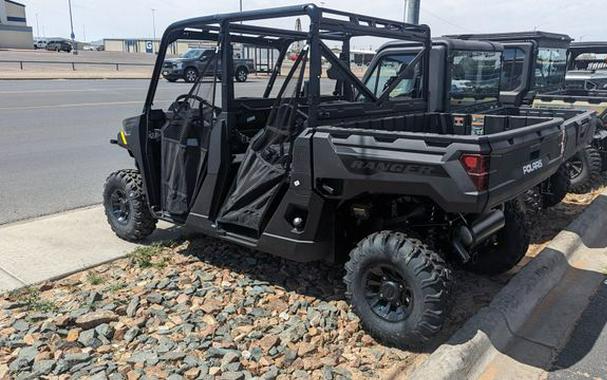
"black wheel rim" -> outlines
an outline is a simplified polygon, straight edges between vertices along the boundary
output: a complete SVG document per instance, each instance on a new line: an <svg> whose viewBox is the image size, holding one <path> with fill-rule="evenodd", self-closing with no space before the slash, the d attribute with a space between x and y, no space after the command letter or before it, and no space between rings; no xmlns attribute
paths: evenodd
<svg viewBox="0 0 607 380"><path fill-rule="evenodd" d="M567 162L567 167L569 174L570 179L574 179L578 177L582 174L584 165L583 160L579 159L572 159Z"/></svg>
<svg viewBox="0 0 607 380"><path fill-rule="evenodd" d="M411 313L413 306L413 293L409 285L399 273L386 265L377 265L368 269L363 278L364 284L365 298L369 306L375 315L383 319L392 322L399 322L408 318Z"/></svg>
<svg viewBox="0 0 607 380"><path fill-rule="evenodd" d="M115 222L119 224L124 225L128 223L130 214L131 214L130 205L127 194L121 189L117 189L110 195L111 210L111 214Z"/></svg>

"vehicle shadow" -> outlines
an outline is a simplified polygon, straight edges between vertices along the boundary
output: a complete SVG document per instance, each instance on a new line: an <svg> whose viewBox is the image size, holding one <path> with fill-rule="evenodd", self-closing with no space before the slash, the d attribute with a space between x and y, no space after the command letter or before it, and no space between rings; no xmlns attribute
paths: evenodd
<svg viewBox="0 0 607 380"><path fill-rule="evenodd" d="M162 223L153 233L138 244L146 246L156 245L160 243L183 240L186 235L185 229L179 226L173 225L166 223Z"/></svg>
<svg viewBox="0 0 607 380"><path fill-rule="evenodd" d="M326 302L346 300L343 279L345 273L343 264L332 264L321 262L300 263L256 251L216 239L201 236L189 237L190 244L178 253L187 256L193 256L207 264L234 272L252 279L254 284L277 286L289 292ZM429 353L445 341L464 323L481 308L489 304L493 298L515 273L509 273L498 276L490 277L473 274L456 267L454 271L454 279L449 316L443 329L432 341L422 346L411 348L411 352Z"/></svg>
<svg viewBox="0 0 607 380"><path fill-rule="evenodd" d="M594 205L592 213L576 220L563 230L567 232L557 239L565 245L582 231L582 244L573 259L568 259L564 253L554 248L547 248L521 271L521 275L511 279L509 286L499 291L489 305L464 324L444 345L448 349L478 351L479 337L487 336L493 348L501 355L487 367L496 373L511 370L507 367L513 365L512 360L548 373L575 367L592 352L606 327L607 315L601 307L607 304L607 239L606 226L599 224L598 214L607 210L607 196L600 195L595 201L600 205ZM565 268L563 277L543 276L554 264ZM536 293L542 299L537 305L533 298ZM594 232L586 234L592 228ZM585 236L594 236L590 240ZM535 292L542 288L544 292Z"/></svg>

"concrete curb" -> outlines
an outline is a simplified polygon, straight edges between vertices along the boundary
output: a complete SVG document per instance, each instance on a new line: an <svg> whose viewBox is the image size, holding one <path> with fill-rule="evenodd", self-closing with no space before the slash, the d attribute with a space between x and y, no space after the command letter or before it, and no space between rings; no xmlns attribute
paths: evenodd
<svg viewBox="0 0 607 380"><path fill-rule="evenodd" d="M422 380L441 379L473 379L479 377L488 363L493 359L498 352L504 350L514 339L518 331L531 315L534 309L559 282L567 271L570 263L575 257L579 247L589 246L603 234L607 225L607 190L593 201L581 215L555 238L540 254L526 266L497 294L493 301L474 316L444 344L439 347L429 358L413 371L410 378Z"/></svg>

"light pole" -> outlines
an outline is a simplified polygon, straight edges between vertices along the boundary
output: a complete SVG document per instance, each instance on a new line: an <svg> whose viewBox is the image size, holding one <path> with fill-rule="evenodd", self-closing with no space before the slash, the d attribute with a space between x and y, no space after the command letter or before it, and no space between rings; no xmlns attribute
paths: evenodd
<svg viewBox="0 0 607 380"><path fill-rule="evenodd" d="M35 14L36 20L36 26L38 38L41 37L40 33L39 20L38 13Z"/></svg>
<svg viewBox="0 0 607 380"><path fill-rule="evenodd" d="M405 9L406 15L405 22L411 24L419 24L420 2L422 0L405 0Z"/></svg>
<svg viewBox="0 0 607 380"><path fill-rule="evenodd" d="M152 54L156 53L155 52L156 36L156 30L155 13L156 9L154 8L151 9L152 13L153 29Z"/></svg>
<svg viewBox="0 0 607 380"><path fill-rule="evenodd" d="M71 0L68 0L69 10L70 21L71 31L71 37L73 49L73 54L75 55L79 54L77 52L77 46L75 40L75 36L73 22L73 16L72 9Z"/></svg>

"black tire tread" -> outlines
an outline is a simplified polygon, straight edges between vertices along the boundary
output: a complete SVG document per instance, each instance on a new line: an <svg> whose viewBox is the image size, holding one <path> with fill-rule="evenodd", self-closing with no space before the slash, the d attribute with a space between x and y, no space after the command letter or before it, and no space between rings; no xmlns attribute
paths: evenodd
<svg viewBox="0 0 607 380"><path fill-rule="evenodd" d="M602 177L601 175L603 163L600 152L596 149L589 146L583 150L588 168L589 174L586 179L580 182L576 182L572 181L570 191L577 194L585 194L590 192L596 188Z"/></svg>
<svg viewBox="0 0 607 380"><path fill-rule="evenodd" d="M414 347L422 345L430 340L441 330L445 322L448 306L448 298L451 290L452 276L451 271L442 257L427 248L420 240L413 238L402 232L382 231L370 235L361 241L350 253L350 260L345 264L346 272L344 279L346 286L346 297L350 302L355 313L361 317L361 321L368 332L378 340L395 347ZM353 284L356 279L358 271L364 258L377 252L388 252L408 265L415 265L414 272L425 292L423 301L424 309L422 318L416 323L414 328L404 332L401 336L386 333L362 317L358 306L353 300Z"/></svg>
<svg viewBox="0 0 607 380"><path fill-rule="evenodd" d="M569 191L571 186L571 182L567 168L565 165L561 165L557 171L554 175L550 177L550 192L542 194L543 207L546 208L552 207L560 203L565 197Z"/></svg>
<svg viewBox="0 0 607 380"><path fill-rule="evenodd" d="M114 181L118 181L122 183L132 202L132 215L134 222L133 227L126 232L116 228L111 219L107 206L105 207L107 220L111 227L113 232L122 239L132 242L138 242L144 239L148 236L156 229L157 219L153 217L149 209L143 185L143 180L138 170L134 169L123 169L110 174L106 180L106 189L108 184Z"/></svg>

